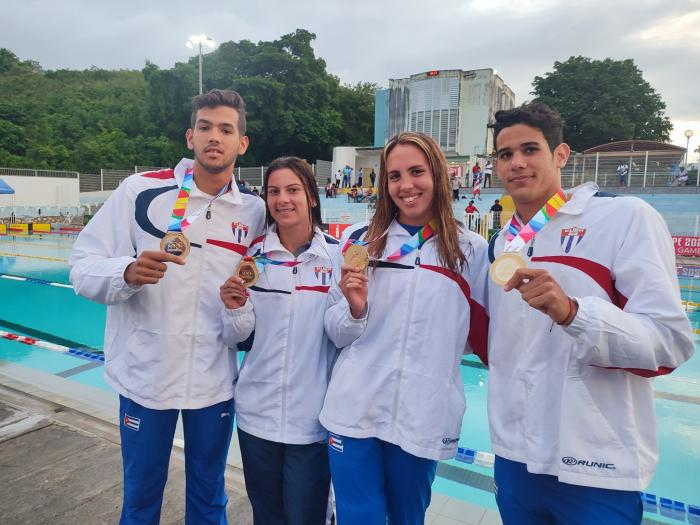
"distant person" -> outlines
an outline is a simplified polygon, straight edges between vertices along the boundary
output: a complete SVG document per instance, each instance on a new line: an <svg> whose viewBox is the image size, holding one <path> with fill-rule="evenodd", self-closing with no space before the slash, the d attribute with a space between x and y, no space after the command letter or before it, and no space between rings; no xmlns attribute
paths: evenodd
<svg viewBox="0 0 700 525"><path fill-rule="evenodd" d="M563 123L560 115L542 103L534 103L495 113L494 140L497 152L496 173L516 206L513 218L490 242L491 275L488 285L489 345L488 411L492 446L495 454L494 481L498 488L496 498L503 524L640 524L644 515L640 495L652 479L658 458L653 377L670 373L693 355L693 337L688 318L681 305L672 239L661 215L640 198L601 195L595 183L587 182L565 193L561 185L561 170L569 160L570 148L563 140Z"/></svg>
<svg viewBox="0 0 700 525"><path fill-rule="evenodd" d="M465 210L465 224L467 225L468 229L473 231L478 230L479 218L479 210L475 205L473 200L470 200Z"/></svg>
<svg viewBox="0 0 700 525"><path fill-rule="evenodd" d="M359 188L362 188L363 186L363 169L364 168L360 167L357 173L358 177L357 184Z"/></svg>
<svg viewBox="0 0 700 525"><path fill-rule="evenodd" d="M491 207L489 211L492 213L493 219L493 224L495 228L501 228L501 215L503 208L498 199L496 199L494 204Z"/></svg>
<svg viewBox="0 0 700 525"><path fill-rule="evenodd" d="M491 187L492 187L492 183L491 181L493 170L493 164L491 159L488 159L484 169L484 188Z"/></svg>
<svg viewBox="0 0 700 525"><path fill-rule="evenodd" d="M372 187L375 187L376 175L375 171L376 170L372 169L369 175Z"/></svg>
<svg viewBox="0 0 700 525"><path fill-rule="evenodd" d="M451 179L452 195L454 201L460 200L459 199L460 181L458 175L454 174Z"/></svg>
<svg viewBox="0 0 700 525"><path fill-rule="evenodd" d="M688 177L688 171L686 166L684 166L681 170L678 179L678 185L681 186L687 185Z"/></svg>
<svg viewBox="0 0 700 525"><path fill-rule="evenodd" d="M625 163L620 163L617 168L616 172L619 178L619 186L626 186L627 182L627 176L629 172L629 166Z"/></svg>
<svg viewBox="0 0 700 525"><path fill-rule="evenodd" d="M480 164L476 162L472 169L472 185L473 187L477 179L478 178L482 176L482 172Z"/></svg>
<svg viewBox="0 0 700 525"><path fill-rule="evenodd" d="M472 195L474 199L481 200L481 190L483 179L482 171L478 171L475 176L473 180L472 191Z"/></svg>
<svg viewBox="0 0 700 525"><path fill-rule="evenodd" d="M182 416L185 446L186 498L185 522L195 524L225 524L227 500L224 475L234 418L234 386L237 374L236 342L221 323L225 308L218 291L239 264L250 243L265 229L265 203L260 199L240 192L232 177L236 158L247 151L245 104L238 92L215 90L192 98L191 128L185 134L188 148L194 151L194 161L184 158L174 169L134 174L123 181L77 237L70 259L70 279L77 294L108 306L104 348L106 382L119 393L119 423L124 474L121 525L159 523L171 451L178 418Z"/></svg>

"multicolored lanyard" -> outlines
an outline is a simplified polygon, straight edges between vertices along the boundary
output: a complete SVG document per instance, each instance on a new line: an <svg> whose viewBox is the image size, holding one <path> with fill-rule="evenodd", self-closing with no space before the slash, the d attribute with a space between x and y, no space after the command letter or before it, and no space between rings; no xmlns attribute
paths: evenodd
<svg viewBox="0 0 700 525"><path fill-rule="evenodd" d="M202 208L186 217L185 214L194 180L193 169L188 167L183 178L171 215L171 220L167 230L170 232L182 232L192 224L212 202L231 190L232 186L232 181L230 181L220 189L218 193Z"/></svg>
<svg viewBox="0 0 700 525"><path fill-rule="evenodd" d="M436 231L436 222L433 220L426 224L417 232L412 236L409 242L405 243L396 251L387 257L387 261L394 261L408 254L417 249L420 249L424 243L432 237L433 237Z"/></svg>
<svg viewBox="0 0 700 525"><path fill-rule="evenodd" d="M410 253L416 249L420 249L425 242L432 237L435 233L436 224L435 221L430 221L411 237L410 241L404 244L396 251L387 257L387 260L392 261L400 258ZM344 254L351 245L365 246L374 241L366 241L359 239L348 239L342 249L340 254ZM384 234L380 235L376 240L381 238L388 233L388 228Z"/></svg>
<svg viewBox="0 0 700 525"><path fill-rule="evenodd" d="M559 190L556 194L554 194L526 225L522 225L514 214L506 232L506 240L504 250L506 252L517 252L535 237L535 236L544 226L548 222L556 215L558 211L566 202L566 197L563 191Z"/></svg>
<svg viewBox="0 0 700 525"><path fill-rule="evenodd" d="M272 259L268 257L268 253L263 253L259 255L252 256L252 258L258 265L263 266L268 264L277 265L288 267L293 267L301 263L298 261L280 261Z"/></svg>

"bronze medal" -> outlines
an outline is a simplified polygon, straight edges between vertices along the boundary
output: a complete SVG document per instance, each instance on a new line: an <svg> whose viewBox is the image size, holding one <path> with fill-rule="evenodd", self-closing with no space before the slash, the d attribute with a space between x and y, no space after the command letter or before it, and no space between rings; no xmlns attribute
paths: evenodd
<svg viewBox="0 0 700 525"><path fill-rule="evenodd" d="M190 242L182 232L167 232L160 242L160 246L161 250L172 255L178 256L185 258L189 255L191 246L190 247Z"/></svg>
<svg viewBox="0 0 700 525"><path fill-rule="evenodd" d="M525 260L518 253L508 252L498 256L491 265L489 271L489 275L494 282L500 286L506 285L517 269L527 267Z"/></svg>
<svg viewBox="0 0 700 525"><path fill-rule="evenodd" d="M369 256L366 247L357 244L353 244L349 246L344 255L344 264L353 268L358 268L362 271L365 271L369 264Z"/></svg>
<svg viewBox="0 0 700 525"><path fill-rule="evenodd" d="M242 260L237 269L236 275L244 281L243 286L247 288L253 286L257 281L259 277L259 272L256 264L252 258L247 257Z"/></svg>

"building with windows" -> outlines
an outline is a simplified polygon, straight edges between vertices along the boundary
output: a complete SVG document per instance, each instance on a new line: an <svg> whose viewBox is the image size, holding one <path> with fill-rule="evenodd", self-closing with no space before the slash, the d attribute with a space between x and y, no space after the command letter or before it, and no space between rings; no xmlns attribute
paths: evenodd
<svg viewBox="0 0 700 525"><path fill-rule="evenodd" d="M390 79L388 88L378 90L375 94L374 142L372 146L360 147L346 146L334 148L332 167L332 177L335 182L339 170L352 170L351 185L359 180L358 173L370 173L373 169L378 175L380 153L389 138L402 131L418 131L433 136L445 153L451 169L466 183L464 176L475 162L482 162L493 151L493 136L488 126L497 110L514 108L515 97L513 92L492 68L472 70L436 70L420 73L401 79ZM362 178L363 185L368 185L367 177Z"/></svg>
<svg viewBox="0 0 700 525"><path fill-rule="evenodd" d="M483 156L492 152L492 136L487 127L496 111L515 107L515 94L491 68L472 70L435 70L416 74L406 78L389 80L389 88L377 91L375 98L375 122L374 147L382 147L390 137L402 131L417 131L432 135L448 157L464 157Z"/></svg>

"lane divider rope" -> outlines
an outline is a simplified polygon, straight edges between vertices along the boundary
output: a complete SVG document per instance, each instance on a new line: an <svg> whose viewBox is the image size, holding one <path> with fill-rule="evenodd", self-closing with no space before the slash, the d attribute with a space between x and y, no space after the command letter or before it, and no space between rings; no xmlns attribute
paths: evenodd
<svg viewBox="0 0 700 525"><path fill-rule="evenodd" d="M37 278L18 276L17 275L0 273L0 278L11 280L30 282L36 284L46 285L50 286L73 289L72 285L68 284L50 281Z"/></svg>
<svg viewBox="0 0 700 525"><path fill-rule="evenodd" d="M56 352L75 356L94 361L104 362L104 354L91 351L87 349L79 348L72 348L42 340L5 331L0 329L0 338L18 342L26 345L35 346L48 350Z"/></svg>
<svg viewBox="0 0 700 525"><path fill-rule="evenodd" d="M9 257L22 257L26 258L44 260L56 262L68 262L68 260L64 258L59 258L47 256L32 255L24 254L13 253L0 251L0 256Z"/></svg>

